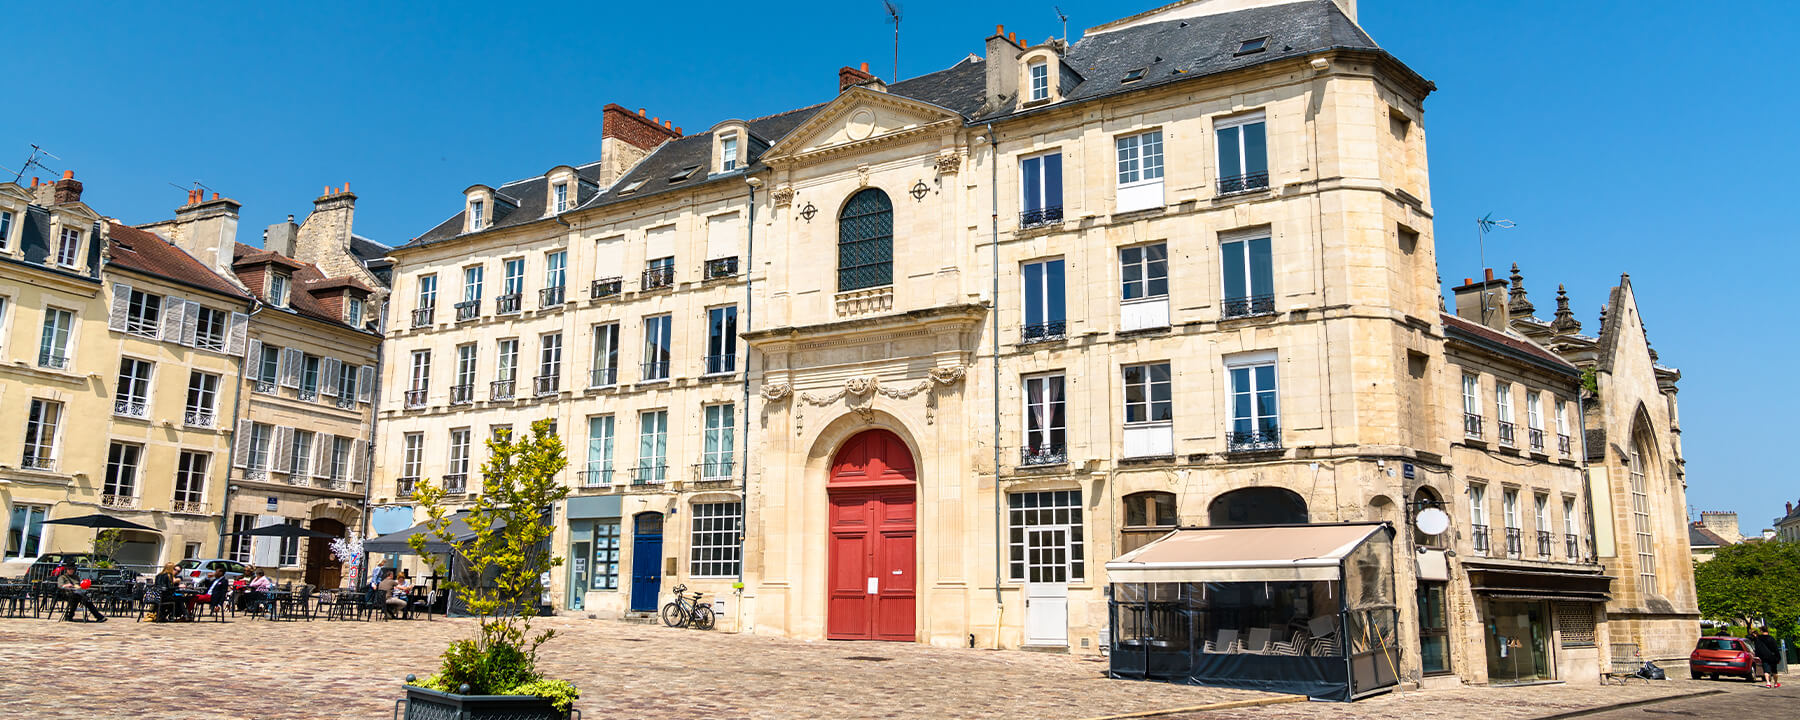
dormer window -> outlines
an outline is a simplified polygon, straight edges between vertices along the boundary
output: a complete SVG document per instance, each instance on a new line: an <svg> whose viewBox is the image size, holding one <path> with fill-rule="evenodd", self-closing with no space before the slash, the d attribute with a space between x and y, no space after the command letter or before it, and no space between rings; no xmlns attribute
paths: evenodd
<svg viewBox="0 0 1800 720"><path fill-rule="evenodd" d="M14 213L10 211L0 211L0 249L8 248L11 244L11 229L13 225L14 217Z"/></svg>
<svg viewBox="0 0 1800 720"><path fill-rule="evenodd" d="M485 201L477 200L469 202L469 231L481 230L485 224Z"/></svg>
<svg viewBox="0 0 1800 720"><path fill-rule="evenodd" d="M55 261L57 265L70 268L78 267L79 250L81 245L82 235L80 230L64 226L61 230Z"/></svg>
<svg viewBox="0 0 1800 720"><path fill-rule="evenodd" d="M684 168L669 177L669 183L677 183L682 182L690 178L699 170L699 165Z"/></svg>
<svg viewBox="0 0 1800 720"><path fill-rule="evenodd" d="M721 171L726 172L736 170L738 161L738 139L736 135L730 135L721 140Z"/></svg>
<svg viewBox="0 0 1800 720"><path fill-rule="evenodd" d="M1123 84L1135 82L1142 80L1145 74L1146 68L1137 68L1127 72L1121 82Z"/></svg>
<svg viewBox="0 0 1800 720"><path fill-rule="evenodd" d="M567 183L559 183L554 186L554 202L555 212L561 213L567 210L569 206L569 187Z"/></svg>
<svg viewBox="0 0 1800 720"><path fill-rule="evenodd" d="M288 302L290 278L286 275L272 272L269 277L269 284L266 299L269 304L278 307L286 307Z"/></svg>
<svg viewBox="0 0 1800 720"><path fill-rule="evenodd" d="M642 179L632 182L623 187L617 194L622 196L631 194L636 192L646 184L647 179Z"/></svg>
<svg viewBox="0 0 1800 720"><path fill-rule="evenodd" d="M1029 101L1040 101L1049 99L1050 91L1048 65L1047 61L1039 60L1028 64L1029 90Z"/></svg>
<svg viewBox="0 0 1800 720"><path fill-rule="evenodd" d="M364 323L365 305L365 301L359 298L351 297L348 300L346 312L346 323L354 327L361 327Z"/></svg>
<svg viewBox="0 0 1800 720"><path fill-rule="evenodd" d="M1260 52L1266 49L1268 39L1267 35L1242 41L1239 48L1234 55L1240 56Z"/></svg>

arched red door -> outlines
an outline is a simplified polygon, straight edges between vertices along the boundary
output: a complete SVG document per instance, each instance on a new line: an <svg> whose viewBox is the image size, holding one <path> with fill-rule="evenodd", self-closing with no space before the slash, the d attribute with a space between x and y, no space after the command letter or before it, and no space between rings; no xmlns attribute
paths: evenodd
<svg viewBox="0 0 1800 720"><path fill-rule="evenodd" d="M905 442L888 430L870 430L852 437L835 455L828 490L830 505L828 639L914 641L915 635L916 580L915 523L916 474L911 452Z"/></svg>

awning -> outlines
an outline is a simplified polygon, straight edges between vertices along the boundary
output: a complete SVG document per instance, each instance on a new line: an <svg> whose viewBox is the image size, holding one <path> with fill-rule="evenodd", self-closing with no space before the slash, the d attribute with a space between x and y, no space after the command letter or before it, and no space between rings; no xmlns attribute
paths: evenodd
<svg viewBox="0 0 1800 720"><path fill-rule="evenodd" d="M365 552L373 554L390 553L409 553L414 552L409 544L409 537L422 534L428 537L426 548L430 553L444 553L449 551L448 545L430 533L424 523L400 531L384 535L365 541L363 547ZM473 538L476 534L467 524L468 511L462 511L451 515L449 529L452 539L456 542L462 542Z"/></svg>
<svg viewBox="0 0 1800 720"><path fill-rule="evenodd" d="M1470 560L1462 564L1468 573L1473 593L1499 599L1540 599L1589 602L1604 602L1610 598L1610 584L1613 578L1596 569L1589 571L1577 569L1504 564L1498 562Z"/></svg>
<svg viewBox="0 0 1800 720"><path fill-rule="evenodd" d="M1112 583L1340 581L1342 559L1377 532L1384 532L1387 525L1380 523L1230 527L1178 530L1105 564Z"/></svg>

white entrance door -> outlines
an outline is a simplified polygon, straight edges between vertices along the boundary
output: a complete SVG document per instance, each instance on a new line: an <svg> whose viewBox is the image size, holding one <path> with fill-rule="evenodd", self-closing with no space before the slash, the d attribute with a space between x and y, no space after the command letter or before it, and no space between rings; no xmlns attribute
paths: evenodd
<svg viewBox="0 0 1800 720"><path fill-rule="evenodd" d="M1068 623L1067 610L1069 551L1068 544L1069 530L1066 526L1028 527L1026 542L1027 578L1026 587L1026 645L1066 647L1068 639Z"/></svg>

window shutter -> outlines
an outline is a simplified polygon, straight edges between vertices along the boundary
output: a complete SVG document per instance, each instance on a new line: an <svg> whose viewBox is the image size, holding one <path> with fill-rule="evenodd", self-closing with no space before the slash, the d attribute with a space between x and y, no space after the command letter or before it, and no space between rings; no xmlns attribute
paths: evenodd
<svg viewBox="0 0 1800 720"><path fill-rule="evenodd" d="M314 457L312 473L315 478L328 478L330 474L330 462L332 449L335 443L335 436L319 433L314 437Z"/></svg>
<svg viewBox="0 0 1800 720"><path fill-rule="evenodd" d="M251 379L260 378L260 366L262 354L262 341L253 339L248 342L248 349L245 358L245 365L246 373Z"/></svg>
<svg viewBox="0 0 1800 720"><path fill-rule="evenodd" d="M248 321L250 317L246 314L233 312L230 316L229 338L227 348L229 354L240 356L245 354Z"/></svg>
<svg viewBox="0 0 1800 720"><path fill-rule="evenodd" d="M271 467L275 472L289 473L292 469L291 461L292 445L294 429L289 426L277 426L274 430L271 446Z"/></svg>
<svg viewBox="0 0 1800 720"><path fill-rule="evenodd" d="M341 361L334 358L326 357L321 360L321 372L322 376L320 393L331 398L338 396L340 388Z"/></svg>
<svg viewBox="0 0 1800 720"><path fill-rule="evenodd" d="M160 340L165 342L178 343L182 341L183 335L183 321L188 303L182 300L164 296L159 331Z"/></svg>
<svg viewBox="0 0 1800 720"><path fill-rule="evenodd" d="M367 443L361 440L357 440L352 442L350 463L351 471L349 478L354 481L366 481L367 463Z"/></svg>
<svg viewBox="0 0 1800 720"><path fill-rule="evenodd" d="M278 363L278 372L279 384L283 387L298 388L299 384L300 366L303 361L303 352L297 348L283 348L280 353Z"/></svg>
<svg viewBox="0 0 1800 720"><path fill-rule="evenodd" d="M239 420L235 434L232 465L238 468L246 468L252 425L250 420Z"/></svg>
<svg viewBox="0 0 1800 720"><path fill-rule="evenodd" d="M108 323L109 330L124 332L126 328L126 320L128 313L129 303L132 287L122 283L114 283Z"/></svg>
<svg viewBox="0 0 1800 720"><path fill-rule="evenodd" d="M253 564L265 568L275 567L279 561L278 555L281 539L273 537L255 537L253 545ZM271 526L282 522L283 518L276 515L258 515L256 521L256 528Z"/></svg>
<svg viewBox="0 0 1800 720"><path fill-rule="evenodd" d="M373 394L373 387L375 383L375 368L371 366L362 366L359 370L357 393L359 402L366 403L372 402Z"/></svg>
<svg viewBox="0 0 1800 720"><path fill-rule="evenodd" d="M183 304L183 311L180 334L180 343L186 346L195 347L197 340L197 329L198 316L201 306L198 302L188 301Z"/></svg>

